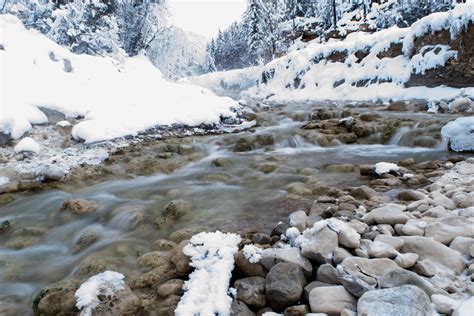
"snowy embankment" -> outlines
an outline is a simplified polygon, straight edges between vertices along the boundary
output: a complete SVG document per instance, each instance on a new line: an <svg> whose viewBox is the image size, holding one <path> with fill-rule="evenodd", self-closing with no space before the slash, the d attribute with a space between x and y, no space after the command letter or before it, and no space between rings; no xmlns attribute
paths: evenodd
<svg viewBox="0 0 474 316"><path fill-rule="evenodd" d="M459 58L460 52L443 42L421 46L417 39L442 31L449 31L451 43L458 35L467 30L468 25L474 23L474 0L469 0L464 4L459 4L451 11L432 14L418 21L408 28L393 27L373 33L359 32L350 33L344 40L331 40L325 43L312 43L300 50L296 50L259 68L260 71L237 70L229 73L219 73L192 78L192 82L214 89L219 78L228 85L234 85L244 75L252 75L251 79L247 78L248 82L257 82L245 94L251 97L276 102L295 102L333 100L362 101L423 99L428 100L449 100L461 96L474 97L474 88L454 88L445 86L431 87L422 86L406 87L412 76L421 76L434 69L445 66L448 62Z"/></svg>
<svg viewBox="0 0 474 316"><path fill-rule="evenodd" d="M11 135L14 140L20 138L31 129L32 125L47 123L47 116L37 108L42 107L55 110L64 114L68 117L84 117L85 119L73 127L72 134L75 139L91 143L136 134L158 125L180 124L190 126L196 126L202 124L219 124L222 117L236 117L233 107L239 106L229 98L218 97L209 90L189 84L168 82L146 57L140 56L119 61L111 58L74 54L53 42L37 31L25 29L19 19L11 15L1 15L0 52L1 61L2 113L0 120L0 132Z"/></svg>

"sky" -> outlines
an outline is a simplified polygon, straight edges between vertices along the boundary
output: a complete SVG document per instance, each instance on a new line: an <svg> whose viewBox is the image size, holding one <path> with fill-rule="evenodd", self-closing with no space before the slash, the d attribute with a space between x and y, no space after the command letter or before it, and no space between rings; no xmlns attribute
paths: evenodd
<svg viewBox="0 0 474 316"><path fill-rule="evenodd" d="M173 24L185 30L204 35L208 40L215 36L219 29L223 30L235 21L240 20L242 14L246 8L247 0L168 0L169 9L172 15Z"/></svg>

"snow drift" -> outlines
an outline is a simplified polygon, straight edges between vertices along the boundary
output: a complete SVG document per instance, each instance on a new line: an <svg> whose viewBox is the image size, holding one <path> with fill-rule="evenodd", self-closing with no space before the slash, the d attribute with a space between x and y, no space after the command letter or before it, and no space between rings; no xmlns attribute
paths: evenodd
<svg viewBox="0 0 474 316"><path fill-rule="evenodd" d="M150 62L146 57L140 56L118 60L107 57L97 57L74 54L34 30L27 30L17 17L10 15L0 15L0 62L2 97L2 104L0 120L0 131L17 139L21 137L30 129L32 124L47 123L47 116L37 108L44 107L64 113L68 117L85 117L85 120L75 126L72 133L74 138L90 143L135 134L155 126L178 124L193 126L204 124L219 124L223 117L236 117L233 108L239 106L232 99L217 96L207 89L184 83L173 83L165 80L160 72Z"/></svg>

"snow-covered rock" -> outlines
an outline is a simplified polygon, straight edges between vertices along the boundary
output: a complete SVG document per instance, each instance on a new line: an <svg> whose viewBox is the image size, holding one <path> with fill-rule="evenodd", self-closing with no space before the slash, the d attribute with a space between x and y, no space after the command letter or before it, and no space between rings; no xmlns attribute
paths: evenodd
<svg viewBox="0 0 474 316"><path fill-rule="evenodd" d="M230 316L232 299L229 295L229 284L234 266L234 255L238 250L238 245L241 240L239 235L217 231L209 233L203 232L192 237L189 244L184 247L183 251L187 256L191 257L191 266L196 269L191 274L189 280L185 282L184 287L185 292L178 305L175 314L179 316L206 315L217 315Z"/></svg>
<svg viewBox="0 0 474 316"><path fill-rule="evenodd" d="M394 163L380 162L375 164L375 172L379 175L392 172L398 172L400 169L398 165Z"/></svg>
<svg viewBox="0 0 474 316"><path fill-rule="evenodd" d="M469 117L463 117L459 118L454 121L448 123L442 128L441 133L443 138L449 140L449 145L450 149L460 152L470 152L474 151L474 115Z"/></svg>
<svg viewBox="0 0 474 316"><path fill-rule="evenodd" d="M14 147L15 152L19 153L24 152L32 152L36 154L39 154L40 150L40 146L35 140L30 137L25 137Z"/></svg>
<svg viewBox="0 0 474 316"><path fill-rule="evenodd" d="M83 283L75 293L76 303L76 307L81 311L80 316L91 316L93 309L100 304L99 296L103 295L108 296L119 290L124 289L124 276L118 272L110 271L105 271L89 278L88 280Z"/></svg>

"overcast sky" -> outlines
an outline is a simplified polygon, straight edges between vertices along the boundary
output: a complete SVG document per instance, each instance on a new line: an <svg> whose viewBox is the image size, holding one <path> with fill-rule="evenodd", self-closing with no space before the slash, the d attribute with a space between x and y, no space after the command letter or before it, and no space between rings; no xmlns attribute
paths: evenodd
<svg viewBox="0 0 474 316"><path fill-rule="evenodd" d="M224 29L234 21L239 20L246 7L246 0L168 0L169 8L175 25L189 31L203 35L210 39L218 32L219 28Z"/></svg>

